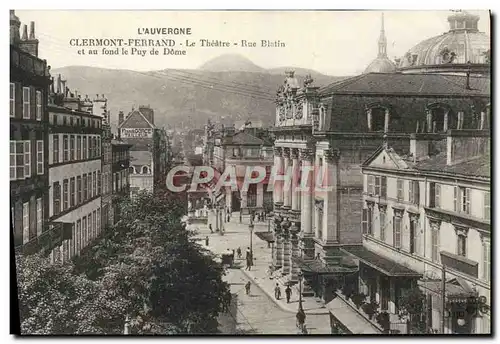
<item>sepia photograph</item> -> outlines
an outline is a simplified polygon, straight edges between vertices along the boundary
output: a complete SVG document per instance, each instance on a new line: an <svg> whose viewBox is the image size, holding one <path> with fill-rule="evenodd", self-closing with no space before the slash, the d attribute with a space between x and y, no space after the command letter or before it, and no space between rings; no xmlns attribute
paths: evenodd
<svg viewBox="0 0 500 344"><path fill-rule="evenodd" d="M345 336L492 336L491 191L491 58L492 14L489 9L463 10L46 10L10 9L10 333L18 336L89 335L147 336Z"/></svg>

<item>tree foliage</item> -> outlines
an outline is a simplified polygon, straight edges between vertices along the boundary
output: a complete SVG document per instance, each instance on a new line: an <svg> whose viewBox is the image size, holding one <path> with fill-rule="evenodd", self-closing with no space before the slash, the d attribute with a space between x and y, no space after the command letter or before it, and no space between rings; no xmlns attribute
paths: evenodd
<svg viewBox="0 0 500 344"><path fill-rule="evenodd" d="M228 285L222 281L224 271L221 265L214 262L212 255L192 239L192 234L181 223L181 218L184 213L183 206L174 195L164 192L153 194L141 192L135 198L120 202L120 219L116 225L109 229L95 245L87 249L74 259L74 264L52 265L45 258L37 256L19 257L17 261L20 307L23 333L122 333L125 317L129 315L132 333L157 333L166 334L189 333L214 333L217 329L217 318L228 292Z"/></svg>

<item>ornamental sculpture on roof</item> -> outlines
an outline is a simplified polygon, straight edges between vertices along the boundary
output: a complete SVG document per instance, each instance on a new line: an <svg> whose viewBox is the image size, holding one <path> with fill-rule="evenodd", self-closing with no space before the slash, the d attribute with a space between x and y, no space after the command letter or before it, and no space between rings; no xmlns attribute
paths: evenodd
<svg viewBox="0 0 500 344"><path fill-rule="evenodd" d="M294 71L286 71L285 73L286 77L283 84L278 87L276 95L276 102L278 109L279 119L280 123L286 119L299 119L303 117L303 110L302 101L297 98L297 92L300 87L298 81L294 75ZM308 85L312 82L312 78L309 75L309 78L306 77Z"/></svg>

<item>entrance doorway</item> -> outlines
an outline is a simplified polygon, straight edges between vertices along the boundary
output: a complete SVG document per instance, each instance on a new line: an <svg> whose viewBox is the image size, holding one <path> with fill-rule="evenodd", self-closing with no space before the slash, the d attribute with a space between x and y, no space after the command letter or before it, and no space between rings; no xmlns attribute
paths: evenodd
<svg viewBox="0 0 500 344"><path fill-rule="evenodd" d="M234 191L232 192L231 203L231 208L232 212L239 212L241 209L241 202L240 198L239 191Z"/></svg>

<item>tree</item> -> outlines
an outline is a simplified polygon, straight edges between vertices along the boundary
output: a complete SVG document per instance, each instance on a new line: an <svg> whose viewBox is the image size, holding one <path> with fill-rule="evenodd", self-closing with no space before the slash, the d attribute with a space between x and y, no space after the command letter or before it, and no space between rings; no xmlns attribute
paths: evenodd
<svg viewBox="0 0 500 344"><path fill-rule="evenodd" d="M404 319L408 320L411 333L425 333L425 319L422 317L425 313L425 296L419 288L415 287L416 288L403 289L401 298L400 302L399 315L400 319Z"/></svg>

